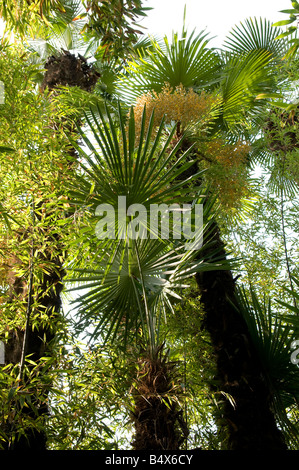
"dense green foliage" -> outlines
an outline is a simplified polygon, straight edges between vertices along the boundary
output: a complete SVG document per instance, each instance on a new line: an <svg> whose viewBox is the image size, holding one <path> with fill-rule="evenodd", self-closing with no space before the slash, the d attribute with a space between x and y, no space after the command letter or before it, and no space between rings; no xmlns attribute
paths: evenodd
<svg viewBox="0 0 299 470"><path fill-rule="evenodd" d="M161 41L144 38L138 45L138 18L147 12L141 1L109 2L39 1L23 8L0 2L0 12L9 30L15 33L14 44L5 36L0 42L0 81L4 83L5 101L0 107L0 293L0 338L7 346L14 337L21 338L18 359L0 366L0 448L11 448L32 429L46 433L48 449L64 450L130 449L143 423L138 414L145 402L158 399L161 423L169 411L173 418L173 435L181 448L226 449L229 432L223 405L237 406L233 397L222 390L217 373L217 354L205 325L205 312L194 274L230 270L238 281L236 312L244 318L268 388L270 407L290 449L298 449L298 409L299 389L298 364L290 359L299 334L298 209L299 162L298 145L298 63L297 40L288 41L289 36L266 21L250 20L231 31L221 51L210 48L207 35L183 32ZM119 196L126 195L129 204L138 203L149 209L150 204L204 202L203 246L197 251L188 250L179 239L100 239L96 233L99 204L109 204L116 210ZM99 79L91 91L68 85L51 89L42 87L47 57L60 57L62 48L91 57ZM29 349L25 360L23 334L29 323L32 331L40 332L46 347L38 357ZM64 285L62 309L44 307L44 299L54 291L58 282ZM210 237L216 222L230 257L223 261ZM57 278L51 285L43 280L54 273ZM22 46L23 38L31 35L30 43ZM49 330L54 336L48 345L46 334ZM40 413L46 403L48 411ZM126 222L134 221L132 213ZM149 228L145 219L143 231Z"/></svg>

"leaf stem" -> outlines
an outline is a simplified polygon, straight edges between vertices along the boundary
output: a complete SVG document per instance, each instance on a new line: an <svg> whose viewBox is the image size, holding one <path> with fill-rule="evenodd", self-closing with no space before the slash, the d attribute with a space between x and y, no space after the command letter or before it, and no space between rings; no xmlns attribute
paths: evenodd
<svg viewBox="0 0 299 470"><path fill-rule="evenodd" d="M33 233L35 216L34 213L35 209L34 200L32 203L32 243L30 259L29 277L28 294L27 304L26 317L26 323L23 342L20 363L20 372L19 377L21 381L24 375L25 359L28 347L29 328L30 324L30 317L32 305L33 281L33 267L34 245Z"/></svg>
<svg viewBox="0 0 299 470"><path fill-rule="evenodd" d="M292 294L294 307L297 308L297 304L296 299L294 292L294 288L291 273L290 265L289 260L289 256L287 246L285 227L285 216L283 192L283 183L281 182L280 194L281 202L280 200L281 210L281 214L282 232L284 249L287 269L289 281ZM283 159L282 177L283 177L284 171L284 161Z"/></svg>

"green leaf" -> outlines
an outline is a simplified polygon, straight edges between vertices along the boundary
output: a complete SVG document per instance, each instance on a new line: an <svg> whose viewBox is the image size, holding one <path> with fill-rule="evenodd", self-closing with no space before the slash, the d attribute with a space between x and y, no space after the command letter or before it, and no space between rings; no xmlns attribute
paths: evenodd
<svg viewBox="0 0 299 470"><path fill-rule="evenodd" d="M170 298L179 298L177 290L186 287L183 283L198 271L218 269L225 269L223 261L217 259L217 254L211 247L211 260L202 261L197 251L197 259L193 259L196 252L186 250L184 241L156 239L137 239L137 241L125 239L97 240L95 244L90 238L90 231L83 230L79 236L82 244L86 235L86 245L97 247L92 262L87 268L83 259L75 260L73 268L75 272L80 272L80 277L70 276L69 282L77 285L69 289L73 291L83 291L75 301L82 322L94 321L96 325L95 332L108 338L116 334L124 321L125 325L123 332L125 342L133 325L142 324L153 348L154 347L157 321L160 312L172 308ZM149 210L151 204L173 202L174 195L181 201L190 200L189 182L199 176L194 175L185 180L178 177L194 163L186 160L192 150L192 146L177 157L184 138L169 149L176 128L174 124L166 140L162 140L165 127L163 121L153 138L153 114L145 130L145 110L143 116L143 130L140 141L135 146L135 119L132 110L126 127L123 115L119 106L117 120L110 115L89 121L90 129L86 134L81 133L88 148L93 151L93 155L86 154L81 148L81 154L83 158L82 167L86 173L80 177L80 191L76 190L77 198L73 203L83 205L88 198L92 185L96 205L109 202L117 210L119 195L126 195L129 199L128 204L137 202ZM97 141L102 152L98 151L91 143L88 135L92 135L92 140ZM88 170L84 160L92 167L92 171ZM147 220L144 229L149 229ZM214 205L210 205L211 212Z"/></svg>
<svg viewBox="0 0 299 470"><path fill-rule="evenodd" d="M279 40L292 34L293 31L294 33L294 29L292 28L295 28L295 30L298 28L292 27L291 27L287 29L287 31L281 34L276 37L276 40Z"/></svg>
<svg viewBox="0 0 299 470"><path fill-rule="evenodd" d="M12 400L12 399L14 396L18 388L19 387L13 387L11 388L10 389L8 395L8 401Z"/></svg>
<svg viewBox="0 0 299 470"><path fill-rule="evenodd" d="M16 151L15 149L7 146L4 146L0 145L0 153L15 153Z"/></svg>
<svg viewBox="0 0 299 470"><path fill-rule="evenodd" d="M294 14L296 10L294 9L286 9L284 10L280 10L281 13L291 14L292 15Z"/></svg>
<svg viewBox="0 0 299 470"><path fill-rule="evenodd" d="M273 26L282 26L290 24L296 21L296 17L293 16L293 17L288 20L284 20L274 23Z"/></svg>
<svg viewBox="0 0 299 470"><path fill-rule="evenodd" d="M276 98L282 98L284 97L280 94L276 93L260 93L262 94L258 94L255 99L259 99Z"/></svg>
<svg viewBox="0 0 299 470"><path fill-rule="evenodd" d="M224 41L224 45L234 54L244 54L255 50L257 51L268 50L274 56L282 56L285 46L282 42L278 43L276 38L280 30L272 26L271 22L265 19L249 18L239 25L235 26Z"/></svg>

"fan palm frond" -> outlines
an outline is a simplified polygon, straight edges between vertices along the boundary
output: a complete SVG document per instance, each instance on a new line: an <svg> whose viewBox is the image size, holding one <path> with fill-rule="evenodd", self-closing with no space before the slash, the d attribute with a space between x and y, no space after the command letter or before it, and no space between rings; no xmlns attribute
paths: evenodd
<svg viewBox="0 0 299 470"><path fill-rule="evenodd" d="M127 103L133 104L137 97L145 93L154 91L159 93L166 83L173 88L182 85L186 88L193 86L202 86L212 80L220 65L220 60L217 52L207 47L209 41L208 34L203 31L196 35L194 30L189 36L184 29L180 38L177 33L173 33L172 42L166 37L164 37L163 44L152 38L151 48L146 57L130 62L127 70L127 74L123 76L118 86L119 93Z"/></svg>
<svg viewBox="0 0 299 470"><path fill-rule="evenodd" d="M299 333L299 279L291 275L292 286L293 288L291 289L284 287L284 291L293 299L293 304L288 303L278 299L275 301L282 306L287 308L290 313L289 315L284 315L284 319L290 324L292 325L295 332ZM297 293L293 286L297 286Z"/></svg>
<svg viewBox="0 0 299 470"><path fill-rule="evenodd" d="M100 121L95 114L91 120L86 116L89 127L85 132L78 128L85 147L76 146L82 158L80 182L71 188L72 204L83 209L87 215L87 224L81 232L81 238L75 242L88 242L90 247L84 259L74 260L73 271L78 274L69 280L77 284L73 289L85 292L75 303L83 323L93 319L96 324L95 332L108 335L122 331L126 339L131 329L141 324L148 335L151 348L156 345L157 329L161 315L172 306L173 299L179 299L178 291L185 287L185 281L201 270L222 269L229 267L212 247L210 259L200 259L201 242L208 236L208 226L213 214L211 204L206 204L203 216L204 224L199 226L190 221L194 236L184 240L178 239L179 231L175 231L173 222L170 228L170 234L166 237L153 228L148 218L139 221L146 236L141 236L140 227L138 236L129 236L128 219L120 221L119 196L126 197L127 208L137 203L137 212L142 206L147 214L156 206L197 200L199 188L191 189L187 186L199 175L193 175L187 179L179 180L179 176L194 162L186 161L191 148L177 157L181 142L171 144L175 126L169 135L164 135L165 128L162 121L157 133L153 138L153 114L148 127L145 129L146 109L143 116L141 136L136 140L134 115L131 111L127 125L119 105L117 123L107 109L105 116L99 108ZM111 209L112 219L106 219L107 227L111 222L112 232L106 231L103 236L96 232L97 213L101 215ZM90 269L82 267L87 258Z"/></svg>
<svg viewBox="0 0 299 470"><path fill-rule="evenodd" d="M51 55L55 55L61 53L61 50L73 51L78 52L83 55L89 54L91 46L87 42L82 34L82 30L87 20L84 15L84 10L80 1L76 0L65 0L63 4L63 11L56 10L49 20L49 25L45 33L44 31L41 38L37 38L29 41L29 51L35 55L35 61L44 61ZM95 41L93 41L93 49L95 52L96 48Z"/></svg>
<svg viewBox="0 0 299 470"><path fill-rule="evenodd" d="M249 18L239 25L236 25L229 33L224 42L226 49L236 54L242 54L254 51L255 50L264 50L270 52L273 56L281 58L283 57L286 51L287 45L287 41L277 41L276 38L281 32L279 28L274 28L269 20L261 18Z"/></svg>
<svg viewBox="0 0 299 470"><path fill-rule="evenodd" d="M138 141L135 135L135 121L132 109L127 127L119 105L116 125L113 116L106 106L106 118L98 105L96 114L91 108L89 114L85 113L85 118L90 130L89 135L78 127L78 131L85 145L85 150L74 142L73 144L84 159L82 168L89 179L82 181L82 190L80 185L72 189L73 200L84 200L84 204L90 204L94 210L98 204L111 203L113 207L117 207L118 195L126 196L128 205L135 203L144 204L147 209L163 197L165 203L170 203L178 196L182 202L183 195L185 202L190 200L190 188L184 187L182 182L174 183L181 173L193 165L193 160L185 161L192 150L192 146L178 158L175 157L182 144L183 139L174 145L170 145L175 132L175 125L166 136L163 120L161 123L153 139L153 113L147 129L145 128L146 114L146 107L144 111L141 126L141 134ZM198 174L191 176L188 181L191 182L197 178ZM96 117L100 115L100 120Z"/></svg>
<svg viewBox="0 0 299 470"><path fill-rule="evenodd" d="M153 51L143 58L130 62L125 75L120 80L116 88L126 103L134 104L137 98L144 94L151 93L159 93L166 84L173 89L178 86L182 86L187 89L191 87L198 92L203 90L217 94L220 117L215 124L216 128L240 132L249 122L262 124L261 112L264 108L267 96L276 92L277 85L274 78L276 71L276 57L281 57L280 50L281 45L277 45L275 50L273 36L270 32L268 22L247 21L247 27L239 38L240 46L221 52L209 47L209 39L204 30L196 36L194 30L189 36L184 29L181 36L174 33L171 43L166 36L162 44L153 40ZM248 42L245 48L245 35Z"/></svg>
<svg viewBox="0 0 299 470"><path fill-rule="evenodd" d="M270 172L267 186L271 192L277 196L281 196L283 193L283 197L290 199L294 198L298 193L298 184L292 177L282 173L281 162L276 161L269 170Z"/></svg>
<svg viewBox="0 0 299 470"><path fill-rule="evenodd" d="M262 50L248 52L242 55L226 54L220 80L220 93L223 103L223 120L229 127L244 123L248 118L248 114L252 116L254 112L263 109L264 101L257 99L258 95L272 90L275 85L274 80L274 68L271 66L272 56L268 51Z"/></svg>

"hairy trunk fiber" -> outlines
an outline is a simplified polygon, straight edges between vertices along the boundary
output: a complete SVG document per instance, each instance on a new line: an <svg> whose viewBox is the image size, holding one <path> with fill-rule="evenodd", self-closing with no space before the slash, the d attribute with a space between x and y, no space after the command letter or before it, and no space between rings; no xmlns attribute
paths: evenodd
<svg viewBox="0 0 299 470"><path fill-rule="evenodd" d="M135 425L135 435L132 444L134 450L178 450L189 434L182 415L182 411L177 403L174 399L179 394L177 377L175 372L176 364L167 361L167 355L163 355L163 348L161 347L155 355L148 355L138 360L138 375L133 388L134 406L133 420Z"/></svg>
<svg viewBox="0 0 299 470"><path fill-rule="evenodd" d="M196 275L197 284L201 293L201 299L205 312L205 326L210 335L216 353L219 390L232 396L233 404L226 399L222 412L221 423L228 431L228 438L225 447L231 450L282 450L286 449L282 433L278 430L270 404L271 396L264 380L263 370L257 354L252 344L245 320L236 310L231 303L237 304L235 293L236 284L230 271L204 272ZM224 259L226 255L224 246L219 235L219 230L215 222L213 229L213 238Z"/></svg>
<svg viewBox="0 0 299 470"><path fill-rule="evenodd" d="M251 340L249 332L244 318L238 313L233 304L237 306L236 293L236 283L231 272L226 270L201 272L195 276L200 293L205 316L204 327L209 333L217 360L217 370L218 390L232 397L232 403L227 399L222 410L222 416L218 423L219 429L225 429L228 436L225 447L232 450L273 450L286 449L283 436L277 427L274 415L271 409L271 394L264 379L263 368ZM216 255L225 260L226 254L225 247L221 239L220 230L215 220L210 230L209 238L214 242L211 248L201 251L200 256L209 259L210 251L218 250ZM196 161L189 170L181 175L181 178L185 178L199 171ZM188 149L188 142L184 142L184 149Z"/></svg>
<svg viewBox="0 0 299 470"><path fill-rule="evenodd" d="M30 359L37 363L43 356L51 354L51 348L58 332L59 316L61 305L61 294L63 286L65 251L61 238L54 228L50 236L42 238L43 250L43 259L47 267L40 277L38 285L34 285L31 293L34 299L34 308L35 324L30 320L26 331L20 329L10 332L8 340L5 345L5 364L16 364L20 363L23 355L30 355ZM86 91L90 91L98 79L99 74L91 68L83 57L77 58L68 52L64 53L55 57L51 56L45 65L46 71L41 88L42 93L47 89L51 91L59 86L76 86ZM15 437L11 435L7 448L18 450L28 449L33 450L46 450L46 436L43 427L34 429L34 426L23 429L23 433L17 438L17 423L11 423L5 426L4 433L9 434L15 433ZM19 301L27 302L29 293L28 280L13 277L10 287L10 302ZM22 408L22 412L34 421L49 413L46 398L41 402L37 395L33 395L31 399L32 407ZM70 162L74 161L75 153L73 148L69 149ZM36 321L37 315L44 319L40 322ZM65 131L72 131L68 124ZM55 116L52 122L55 128ZM70 166L63 171L70 171Z"/></svg>

